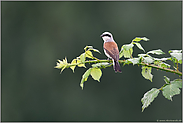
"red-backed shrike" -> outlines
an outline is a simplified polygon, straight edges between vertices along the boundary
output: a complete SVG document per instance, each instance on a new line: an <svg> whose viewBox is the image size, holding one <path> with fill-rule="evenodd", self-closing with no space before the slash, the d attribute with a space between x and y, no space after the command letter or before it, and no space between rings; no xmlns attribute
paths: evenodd
<svg viewBox="0 0 183 123"><path fill-rule="evenodd" d="M104 32L101 36L104 41L103 47L104 49L105 54L107 57L112 59L113 63L113 67L116 73L117 72L122 72L118 61L119 59L119 52L118 47L116 43L113 38L112 34L108 32Z"/></svg>

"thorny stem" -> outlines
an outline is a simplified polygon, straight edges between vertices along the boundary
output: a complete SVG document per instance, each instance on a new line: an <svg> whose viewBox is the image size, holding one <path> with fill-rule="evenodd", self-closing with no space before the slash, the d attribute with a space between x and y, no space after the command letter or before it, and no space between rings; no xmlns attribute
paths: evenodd
<svg viewBox="0 0 183 123"><path fill-rule="evenodd" d="M161 70L168 72L170 72L176 74L180 76L182 76L182 72L178 71L179 70L174 70L167 68L161 67L153 64L149 64L141 62L141 63L136 64L139 65L146 66ZM112 63L112 60L100 60L96 58L95 59L97 60L86 60L85 63L100 63L105 62ZM77 64L73 64L68 67L72 66L75 66L80 64L84 64L82 63L75 63ZM124 63L127 61L125 60L119 60L119 63Z"/></svg>

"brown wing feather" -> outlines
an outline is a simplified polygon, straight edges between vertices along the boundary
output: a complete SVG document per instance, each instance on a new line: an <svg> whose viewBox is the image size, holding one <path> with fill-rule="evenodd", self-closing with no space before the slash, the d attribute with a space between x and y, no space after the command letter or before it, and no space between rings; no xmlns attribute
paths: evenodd
<svg viewBox="0 0 183 123"><path fill-rule="evenodd" d="M104 48L109 55L116 61L120 60L119 59L119 52L117 44L114 42L105 42L104 44Z"/></svg>

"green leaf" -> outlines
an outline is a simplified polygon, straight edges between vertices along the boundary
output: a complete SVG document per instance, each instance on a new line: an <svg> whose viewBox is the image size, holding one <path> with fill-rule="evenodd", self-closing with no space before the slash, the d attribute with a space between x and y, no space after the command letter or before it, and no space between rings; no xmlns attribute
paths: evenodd
<svg viewBox="0 0 183 123"><path fill-rule="evenodd" d="M133 59L129 59L127 60L133 63L133 65L140 63L139 62L139 58L131 58Z"/></svg>
<svg viewBox="0 0 183 123"><path fill-rule="evenodd" d="M182 53L170 53L171 56L175 58L179 61L180 60L182 60Z"/></svg>
<svg viewBox="0 0 183 123"><path fill-rule="evenodd" d="M73 59L71 63L72 64L70 65L75 64L77 63L77 59ZM74 70L76 66L76 65L70 67L72 70L74 74Z"/></svg>
<svg viewBox="0 0 183 123"><path fill-rule="evenodd" d="M92 69L90 68L83 74L82 78L87 78L90 74Z"/></svg>
<svg viewBox="0 0 183 123"><path fill-rule="evenodd" d="M67 67L68 63L67 64L67 59L66 56L64 60L63 58L63 61L64 67L62 68L60 73Z"/></svg>
<svg viewBox="0 0 183 123"><path fill-rule="evenodd" d="M153 75L151 74L151 70L152 68L151 67L143 66L142 68L142 72L141 72L143 77L146 79L148 79L152 82Z"/></svg>
<svg viewBox="0 0 183 123"><path fill-rule="evenodd" d="M100 53L100 51L96 49L93 48L93 46L87 46L84 48L85 52L88 48L88 50L92 50L96 52Z"/></svg>
<svg viewBox="0 0 183 123"><path fill-rule="evenodd" d="M61 69L64 65L62 61L61 60L57 60L56 64L58 64L53 68L56 68Z"/></svg>
<svg viewBox="0 0 183 123"><path fill-rule="evenodd" d="M142 38L138 37L137 37L131 41L135 41L138 42L142 40Z"/></svg>
<svg viewBox="0 0 183 123"><path fill-rule="evenodd" d="M142 39L142 40L146 41L150 40L148 38L144 37L140 39Z"/></svg>
<svg viewBox="0 0 183 123"><path fill-rule="evenodd" d="M131 43L129 44L123 45L122 48L127 51L131 49L134 45Z"/></svg>
<svg viewBox="0 0 183 123"><path fill-rule="evenodd" d="M139 49L144 51L145 53L145 51L141 45L140 43L136 43L134 42Z"/></svg>
<svg viewBox="0 0 183 123"><path fill-rule="evenodd" d="M182 53L182 50L169 50L169 53Z"/></svg>
<svg viewBox="0 0 183 123"><path fill-rule="evenodd" d="M88 49L93 49L93 46L85 46L84 50L86 51Z"/></svg>
<svg viewBox="0 0 183 123"><path fill-rule="evenodd" d="M125 49L124 52L123 51L124 54L125 59L126 58L130 58L132 56L133 50L132 48L127 51Z"/></svg>
<svg viewBox="0 0 183 123"><path fill-rule="evenodd" d="M172 101L172 97L175 95L180 94L180 90L177 86L177 84L168 84L170 85L166 85L166 86L162 88L162 92L164 97Z"/></svg>
<svg viewBox="0 0 183 123"><path fill-rule="evenodd" d="M132 40L132 42L136 41L137 42L142 41L140 40L148 41L149 39L145 37L140 38L142 37L136 37L136 38Z"/></svg>
<svg viewBox="0 0 183 123"><path fill-rule="evenodd" d="M121 50L119 54L119 59L124 55L123 50Z"/></svg>
<svg viewBox="0 0 183 123"><path fill-rule="evenodd" d="M139 58L141 58L143 62L148 63L153 63L154 61L153 57L149 56L151 55L145 54L138 54Z"/></svg>
<svg viewBox="0 0 183 123"><path fill-rule="evenodd" d="M63 61L66 65L67 63L67 59L66 56L64 60L63 58Z"/></svg>
<svg viewBox="0 0 183 123"><path fill-rule="evenodd" d="M119 58L121 58L123 56L126 58L131 58L133 52L133 48L131 47L135 46L131 43L132 44L123 45L119 54Z"/></svg>
<svg viewBox="0 0 183 123"><path fill-rule="evenodd" d="M84 82L87 81L88 77L89 76L91 72L91 68L90 68L83 74L80 85L83 91L84 86Z"/></svg>
<svg viewBox="0 0 183 123"><path fill-rule="evenodd" d="M79 64L78 67L85 67L86 68L85 64L80 64L78 63L82 63L81 60L77 60L77 64Z"/></svg>
<svg viewBox="0 0 183 123"><path fill-rule="evenodd" d="M88 78L82 78L81 81L80 86L82 89L83 91L84 86L84 82L87 81Z"/></svg>
<svg viewBox="0 0 183 123"><path fill-rule="evenodd" d="M182 79L176 79L172 81L171 80L171 84L173 84L179 88L182 88Z"/></svg>
<svg viewBox="0 0 183 123"><path fill-rule="evenodd" d="M102 75L102 71L98 68L92 68L91 71L91 75L93 79L99 81L100 83L100 79Z"/></svg>
<svg viewBox="0 0 183 123"><path fill-rule="evenodd" d="M143 62L148 63L153 63L153 61L154 61L152 57L144 57L144 58Z"/></svg>
<svg viewBox="0 0 183 123"><path fill-rule="evenodd" d="M166 63L162 62L161 62L160 66L166 68L170 68L170 65Z"/></svg>
<svg viewBox="0 0 183 123"><path fill-rule="evenodd" d="M143 105L142 107L142 111L143 113L144 109L148 107L151 103L158 95L160 91L158 89L154 88L151 89L151 90L145 93L143 99L142 97L141 101Z"/></svg>
<svg viewBox="0 0 183 123"><path fill-rule="evenodd" d="M104 63L100 63L92 64L92 67L96 67L101 68L99 67L105 68L110 66L113 65L107 62L102 62Z"/></svg>
<svg viewBox="0 0 183 123"><path fill-rule="evenodd" d="M92 50L101 54L99 50L95 49L92 49Z"/></svg>
<svg viewBox="0 0 183 123"><path fill-rule="evenodd" d="M61 69L60 74L64 71L63 70L68 66L65 66Z"/></svg>
<svg viewBox="0 0 183 123"><path fill-rule="evenodd" d="M86 53L85 51L86 57L93 59L93 55L91 51L87 50Z"/></svg>
<svg viewBox="0 0 183 123"><path fill-rule="evenodd" d="M182 60L179 60L178 63L181 64L182 64Z"/></svg>
<svg viewBox="0 0 183 123"><path fill-rule="evenodd" d="M167 58L154 58L154 60L161 61L171 60L171 57Z"/></svg>
<svg viewBox="0 0 183 123"><path fill-rule="evenodd" d="M57 66L56 66L53 68L61 69L61 70L60 74L65 68L67 68L69 64L67 62L66 56L65 59L62 60L64 61L58 60L57 59L58 63L57 61Z"/></svg>
<svg viewBox="0 0 183 123"><path fill-rule="evenodd" d="M162 55L160 54L166 54L160 49L156 50L153 50L146 53L149 54L151 53L152 54Z"/></svg>
<svg viewBox="0 0 183 123"><path fill-rule="evenodd" d="M86 54L84 53L82 53L79 57L82 63L84 63L86 58Z"/></svg>
<svg viewBox="0 0 183 123"><path fill-rule="evenodd" d="M168 77L164 76L165 77L164 82L165 80L166 84L169 84L170 83L170 79Z"/></svg>
<svg viewBox="0 0 183 123"><path fill-rule="evenodd" d="M155 60L154 63L154 64L164 68L170 68L171 65L168 64L161 61L159 61Z"/></svg>
<svg viewBox="0 0 183 123"><path fill-rule="evenodd" d="M176 58L172 57L171 58L172 63L173 62L175 68L176 66L176 64L178 61ZM180 59L180 61L181 61L181 60Z"/></svg>

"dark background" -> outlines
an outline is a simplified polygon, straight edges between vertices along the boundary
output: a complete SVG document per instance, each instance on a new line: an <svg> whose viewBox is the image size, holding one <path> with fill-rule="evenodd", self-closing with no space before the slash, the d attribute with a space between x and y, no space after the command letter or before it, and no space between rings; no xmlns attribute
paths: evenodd
<svg viewBox="0 0 183 123"><path fill-rule="evenodd" d="M182 1L171 2L127 2L123 1L119 2L60 2L1 2L1 20L2 24L1 43L1 65L2 69L1 86L1 114L2 121L122 121L147 121L168 120L182 120L182 94L173 97L173 101L170 101L163 96L161 92L148 108L141 112L141 99L144 93L148 91L152 88L160 88L164 83L164 76L168 76L172 80L179 77L177 75L154 69L151 71L154 76L152 84L149 80L144 79L141 74L141 66L125 65L122 69L122 74L115 73L112 67L106 69L102 69L103 74L100 83L89 77L82 91L79 85L82 75L88 69L84 68L76 68L73 74L71 69L65 69L61 75L58 69L54 69L57 59L62 59L66 56L69 62L78 56L83 52L86 45L91 45L95 48L101 51L102 54L94 53L95 56L100 59L106 59L103 50L103 41L99 36L105 31L110 31L121 50L121 45L130 43L132 39L138 36L142 37L145 36L151 40L148 42L141 42L146 52L155 49L162 49L166 54L160 57L169 57L168 51L172 49L182 49L182 45L181 41L182 37ZM144 52L135 47L133 57L140 53Z"/></svg>

